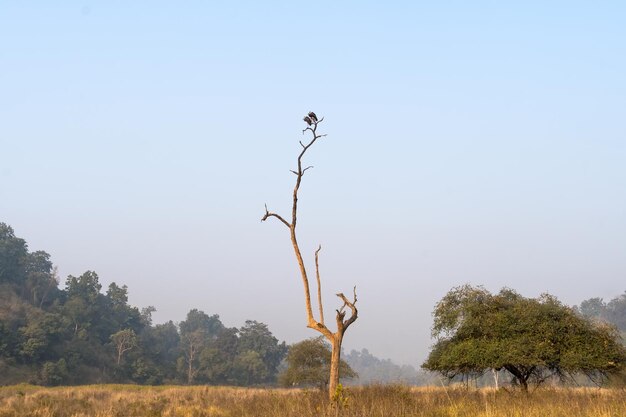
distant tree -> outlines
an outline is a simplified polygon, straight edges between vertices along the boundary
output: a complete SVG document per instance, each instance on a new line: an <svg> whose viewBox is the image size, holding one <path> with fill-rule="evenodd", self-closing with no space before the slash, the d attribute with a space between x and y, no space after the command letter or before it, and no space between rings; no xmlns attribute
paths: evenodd
<svg viewBox="0 0 626 417"><path fill-rule="evenodd" d="M328 374L331 363L331 347L324 341L324 337L320 337L308 339L297 343L290 346L286 358L287 367L279 377L279 381L282 385L287 386L311 385L319 387L322 391L328 387ZM341 359L340 366L340 373L343 379L355 378L357 375L345 361Z"/></svg>
<svg viewBox="0 0 626 417"><path fill-rule="evenodd" d="M21 284L25 279L26 272L25 267L27 262L28 252L28 248L24 239L16 237L12 228L4 223L0 223L0 283Z"/></svg>
<svg viewBox="0 0 626 417"><path fill-rule="evenodd" d="M181 347L183 355L179 359L179 369L186 369L187 384L192 384L199 370L199 364L200 354L204 349L208 347L209 341L216 338L219 333L224 327L220 320L218 315L209 316L205 313L196 309L192 309L187 315L187 319L179 324L180 331Z"/></svg>
<svg viewBox="0 0 626 417"><path fill-rule="evenodd" d="M613 299L607 303L607 321L610 323L615 325L622 333L626 334L626 292L620 296Z"/></svg>
<svg viewBox="0 0 626 417"><path fill-rule="evenodd" d="M526 298L509 289L504 289L494 296L482 287L463 286L452 289L437 305L434 311L433 335L437 341L423 367L432 371L437 371L450 378L463 374L481 375L488 369L506 369L526 392L530 383L539 384L554 375L564 380L578 373L583 373L597 383L609 374L619 372L626 364L626 352L618 341L619 337L614 328L593 323L577 315L574 310L563 305L554 296L544 295L537 299Z"/></svg>
<svg viewBox="0 0 626 417"><path fill-rule="evenodd" d="M154 385L164 382L174 382L177 376L177 360L180 355L180 337L176 325L171 321L153 326L146 326L138 336L138 349L132 351L133 359L131 374L133 380L142 383Z"/></svg>
<svg viewBox="0 0 626 417"><path fill-rule="evenodd" d="M361 385L375 383L399 383L409 385L428 385L429 379L425 372L416 370L413 366L407 365L399 365L393 362L389 359L380 359L371 354L366 348L359 351L353 350L343 357L346 362L358 375L358 381L353 381L350 383L357 383Z"/></svg>
<svg viewBox="0 0 626 417"><path fill-rule="evenodd" d="M58 277L50 259L50 255L43 251L29 253L26 258L25 271L25 280L22 287L23 298L28 299L32 305L41 308L58 295Z"/></svg>
<svg viewBox="0 0 626 417"><path fill-rule="evenodd" d="M125 329L117 332L111 335L110 338L116 351L116 364L120 365L123 355L128 351L137 347L138 340L135 332L131 329Z"/></svg>
<svg viewBox="0 0 626 417"><path fill-rule="evenodd" d="M105 298L105 303L104 307L109 311L107 315L109 329L106 329L110 332L115 332L124 329L132 329L135 333L139 333L146 324L139 309L128 304L128 289L126 285L120 287L114 282L109 285Z"/></svg>
<svg viewBox="0 0 626 417"><path fill-rule="evenodd" d="M54 347L67 332L61 316L57 314L45 312L39 309L31 309L26 315L26 322L24 326L18 329L21 342L18 353L25 362L37 362L45 360L57 359Z"/></svg>
<svg viewBox="0 0 626 417"><path fill-rule="evenodd" d="M296 177L295 184L292 195L291 217L289 221L279 214L269 211L266 206L264 215L261 220L265 221L272 216L288 228L291 241L300 272L305 294L305 308L308 327L322 334L331 345L331 354L328 389L329 398L333 398L339 383L340 375L341 351L344 335L350 325L356 321L358 316L356 287L354 287L352 301L342 293L335 294L340 298L342 305L336 312L335 320L337 329L334 333L326 326L324 315L321 291L321 283L318 256L322 246L319 246L315 253L315 266L317 286L317 299L320 316L316 319L313 312L308 274L297 238L296 229L297 223L298 195L303 177L312 166L305 167L302 160L305 154L317 140L325 136L316 131L324 118L318 118L314 112L309 112L303 119L307 125L302 134L310 131L311 139L306 144L300 141L301 149L297 159L297 168L291 171ZM346 319L347 309L351 310L349 315Z"/></svg>
<svg viewBox="0 0 626 417"><path fill-rule="evenodd" d="M78 277L70 276L66 280L66 292L68 297L78 297L92 304L96 303L103 285L100 284L98 275L92 271L87 271Z"/></svg>
<svg viewBox="0 0 626 417"><path fill-rule="evenodd" d="M234 364L240 350L239 345L238 329L234 328L223 328L216 337L212 338L200 354L199 363L199 372L204 381L211 384L228 384L241 385L246 384L240 380L240 374L234 370Z"/></svg>
<svg viewBox="0 0 626 417"><path fill-rule="evenodd" d="M247 320L244 326L239 330L238 351L242 354L249 352L253 352L257 353L266 370L264 378L257 371L257 376L252 379L252 383L259 383L268 382L276 377L277 371L279 365L287 353L288 348L284 342L279 344L278 341L269 330L267 325L253 320ZM251 383L246 381L245 386Z"/></svg>
<svg viewBox="0 0 626 417"><path fill-rule="evenodd" d="M251 350L245 350L237 355L234 359L232 366L232 373L234 381L239 385L248 386L255 384L261 383L268 380L270 376L270 372L262 357L258 352Z"/></svg>
<svg viewBox="0 0 626 417"><path fill-rule="evenodd" d="M144 325L145 326L152 326L153 321L152 320L152 314L157 311L155 307L153 306L150 306L142 308L140 313L141 321Z"/></svg>
<svg viewBox="0 0 626 417"><path fill-rule="evenodd" d="M602 298L596 298L598 297L582 301L579 307L576 307L576 310L584 317L588 319L593 319L608 320L607 313L607 307Z"/></svg>
<svg viewBox="0 0 626 417"><path fill-rule="evenodd" d="M55 362L48 361L44 363L41 369L40 374L39 382L44 385L52 386L56 386L61 384L67 381L69 374L66 363L65 359L61 359Z"/></svg>

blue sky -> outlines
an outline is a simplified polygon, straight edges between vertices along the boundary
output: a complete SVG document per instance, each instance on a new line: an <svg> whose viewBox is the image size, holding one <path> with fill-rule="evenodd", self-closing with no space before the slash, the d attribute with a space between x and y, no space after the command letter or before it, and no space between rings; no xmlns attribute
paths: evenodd
<svg viewBox="0 0 626 417"><path fill-rule="evenodd" d="M346 336L346 349L367 347L373 354L416 365L428 352L432 307L451 287L469 282L495 291L507 285L530 297L548 291L571 305L591 296L614 297L626 290L626 126L626 6L621 2L315 2L237 2L5 1L0 4L0 220L8 223L36 249L49 251L63 279L89 269L97 271L105 285L112 281L128 284L132 303L157 307L156 320L181 320L191 307L219 314L227 325L238 326L250 318L266 322L278 337L291 342L315 335L305 327L301 285L286 232L280 224L260 223L264 205L287 214L304 114L311 109L326 117L322 130L329 135L307 154L311 169L301 189L300 239L309 261L318 242L324 246L321 259L328 311L336 302L331 295L358 286L361 316Z"/></svg>

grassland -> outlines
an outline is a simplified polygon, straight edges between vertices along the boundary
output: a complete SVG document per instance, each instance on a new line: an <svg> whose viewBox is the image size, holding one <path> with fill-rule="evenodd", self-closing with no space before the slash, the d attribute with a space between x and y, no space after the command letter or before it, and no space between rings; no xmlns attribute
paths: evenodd
<svg viewBox="0 0 626 417"><path fill-rule="evenodd" d="M147 387L128 385L112 385L46 388L24 385L0 388L0 417L28 416L39 417L129 417L133 416L196 417L236 417L240 416L273 417L292 416L296 417L323 416L373 417L420 416L496 417L505 416L546 417L558 416L579 417L626 417L626 390L578 388L538 390L531 395L515 392L496 391L488 389L477 390L434 388L411 388L400 386L375 386L347 389L340 401L331 402L317 391L303 390L253 389L225 387L177 387L173 386Z"/></svg>

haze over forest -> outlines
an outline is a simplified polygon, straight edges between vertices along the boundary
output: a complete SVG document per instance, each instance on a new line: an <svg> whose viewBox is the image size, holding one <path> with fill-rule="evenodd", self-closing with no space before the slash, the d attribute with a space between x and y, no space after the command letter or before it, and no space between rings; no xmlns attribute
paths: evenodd
<svg viewBox="0 0 626 417"><path fill-rule="evenodd" d="M239 327L250 318L267 324L277 339L292 343L317 334L306 329L301 285L288 234L278 224L260 223L265 204L277 212L288 213L304 116L310 109L325 117L322 133L328 134L307 156L308 171L300 193L299 237L310 268L316 246L322 244L320 263L327 309L336 307L335 293L359 289L359 319L345 336L345 350L366 348L378 357L418 366L429 352L433 305L451 288L467 283L495 291L508 286L531 298L547 291L571 306L595 296L609 300L623 293L626 271L626 127L622 121L626 110L626 6L618 1L592 5L581 2L471 3L394 4L317 2L315 6L270 2L188 3L12 2L0 3L0 38L7 39L0 53L0 221L10 225L32 250L46 250L62 279L96 270L104 289L112 282L128 285L130 306L155 306L154 323L181 322L192 307L220 316L226 327Z"/></svg>

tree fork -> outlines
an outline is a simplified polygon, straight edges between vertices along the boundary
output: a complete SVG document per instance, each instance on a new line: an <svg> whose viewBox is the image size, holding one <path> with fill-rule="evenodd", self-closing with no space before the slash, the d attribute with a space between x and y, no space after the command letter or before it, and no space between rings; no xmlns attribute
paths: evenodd
<svg viewBox="0 0 626 417"><path fill-rule="evenodd" d="M296 181L293 192L291 223L280 215L269 211L266 204L264 217L260 220L265 221L270 217L274 217L289 229L292 244L303 284L305 300L305 307L307 318L307 327L320 332L330 343L332 348L328 391L331 400L339 384L339 370L342 342L347 328L358 318L356 285L353 290L353 300L351 301L342 293L336 294L344 304L336 311L336 318L337 330L333 333L325 324L321 292L321 281L319 267L319 255L321 244L315 252L315 267L317 287L317 297L319 312L319 321L315 319L312 308L310 287L306 268L298 242L296 232L298 200L298 193L304 173L313 166L303 168L302 161L303 157L309 148L320 138L326 136L317 133L317 128L324 118L318 119L314 112L310 112L302 119L309 125L303 130L303 134L310 130L313 138L306 144L300 141L302 149L297 159L297 169L290 171L296 175ZM347 307L350 311L350 316L346 319Z"/></svg>

